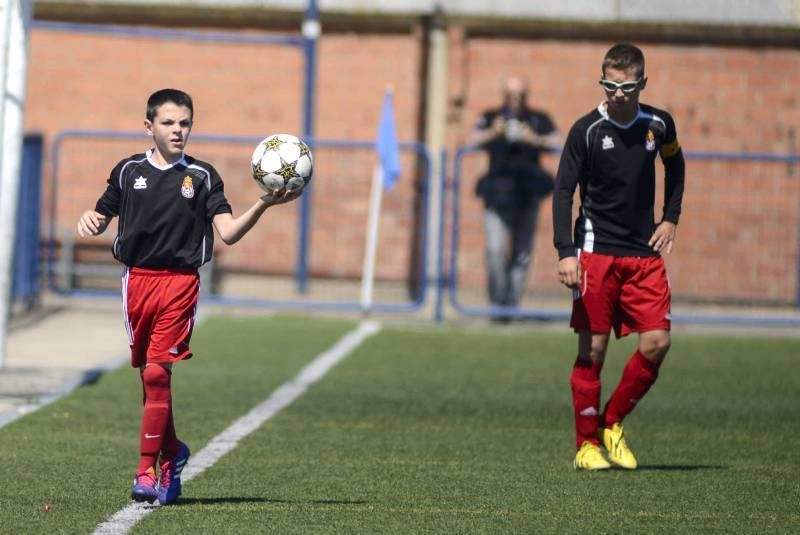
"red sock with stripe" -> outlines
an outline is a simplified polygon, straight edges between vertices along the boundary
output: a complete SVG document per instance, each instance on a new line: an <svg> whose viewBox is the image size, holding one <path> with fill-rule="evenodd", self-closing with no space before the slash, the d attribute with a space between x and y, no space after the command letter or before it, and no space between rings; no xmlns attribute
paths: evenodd
<svg viewBox="0 0 800 535"><path fill-rule="evenodd" d="M658 376L660 364L649 360L637 350L633 354L625 366L621 380L611 396L604 409L603 416L604 425L609 427L615 423L620 423L634 408L655 382Z"/></svg>
<svg viewBox="0 0 800 535"><path fill-rule="evenodd" d="M594 362L589 359L583 359L578 357L575 362L570 379L571 384L576 431L576 446L578 450L585 440L599 445L596 433L599 423L599 412L601 389L601 380L600 375L603 364Z"/></svg>
<svg viewBox="0 0 800 535"><path fill-rule="evenodd" d="M149 468L155 468L165 437L169 420L171 400L171 372L161 365L147 365L141 373L145 398L140 437L140 460L137 473L143 473Z"/></svg>

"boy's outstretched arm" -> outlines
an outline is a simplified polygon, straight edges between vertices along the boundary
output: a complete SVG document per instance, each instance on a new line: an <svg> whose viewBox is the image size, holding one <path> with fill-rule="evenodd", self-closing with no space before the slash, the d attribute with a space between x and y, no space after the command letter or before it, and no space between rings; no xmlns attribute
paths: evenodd
<svg viewBox="0 0 800 535"><path fill-rule="evenodd" d="M232 245L241 239L254 225L268 207L289 202L301 196L302 190L294 190L292 191L283 191L279 193L265 195L261 197L246 211L237 217L234 218L231 213L220 213L213 217L213 225L222 241L228 245Z"/></svg>
<svg viewBox="0 0 800 535"><path fill-rule="evenodd" d="M77 231L80 237L96 236L103 233L106 229L109 223L111 218L104 215L94 210L86 210L81 216L77 224Z"/></svg>

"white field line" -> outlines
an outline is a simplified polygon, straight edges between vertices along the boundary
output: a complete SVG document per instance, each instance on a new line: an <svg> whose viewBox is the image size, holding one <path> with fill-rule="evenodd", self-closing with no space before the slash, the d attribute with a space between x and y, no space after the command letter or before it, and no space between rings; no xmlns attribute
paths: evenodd
<svg viewBox="0 0 800 535"><path fill-rule="evenodd" d="M348 333L329 349L318 356L299 372L297 376L278 387L270 396L215 437L200 451L192 456L181 477L182 482L186 482L213 465L224 455L232 450L244 438L257 429L265 422L306 392L311 385L318 381L334 366L342 360L368 338L380 331L380 324L373 321L362 321L357 328ZM94 534L119 534L126 533L138 522L159 506L134 502L116 513L97 527Z"/></svg>

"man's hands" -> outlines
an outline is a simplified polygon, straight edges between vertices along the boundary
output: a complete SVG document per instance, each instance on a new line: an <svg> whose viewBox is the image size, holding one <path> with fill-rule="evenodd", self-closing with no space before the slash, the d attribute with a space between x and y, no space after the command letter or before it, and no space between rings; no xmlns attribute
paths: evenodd
<svg viewBox="0 0 800 535"><path fill-rule="evenodd" d="M491 124L487 127L474 130L469 141L472 144L479 146L483 145L491 140L504 135L505 123L501 116L496 116Z"/></svg>
<svg viewBox="0 0 800 535"><path fill-rule="evenodd" d="M579 288L582 271L578 257L570 256L559 260L558 265L558 273L560 282L570 288Z"/></svg>
<svg viewBox="0 0 800 535"><path fill-rule="evenodd" d="M81 216L77 224L77 231L80 237L96 236L104 232L110 221L110 219L103 215L93 210L86 210Z"/></svg>
<svg viewBox="0 0 800 535"><path fill-rule="evenodd" d="M662 221L657 227L649 241L648 244L654 251L664 254L669 254L671 253L676 234L676 224L666 221Z"/></svg>

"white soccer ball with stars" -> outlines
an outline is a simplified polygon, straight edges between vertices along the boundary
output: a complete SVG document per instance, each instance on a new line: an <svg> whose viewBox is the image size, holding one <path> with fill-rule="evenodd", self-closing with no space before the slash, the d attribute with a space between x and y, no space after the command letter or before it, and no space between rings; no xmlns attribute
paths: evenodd
<svg viewBox="0 0 800 535"><path fill-rule="evenodd" d="M286 189L291 190L303 189L311 179L313 171L313 158L309 147L298 137L288 134L274 134L261 141L254 150L251 161L252 175L257 184L266 192L272 194Z"/></svg>

